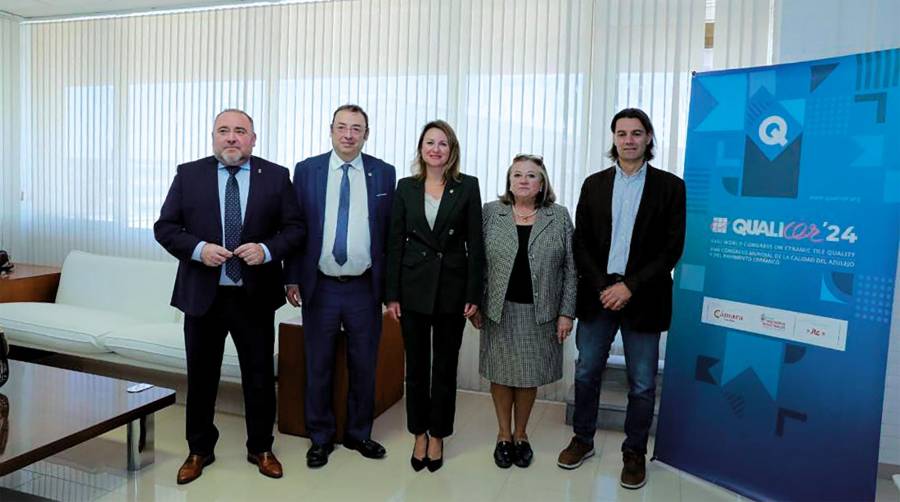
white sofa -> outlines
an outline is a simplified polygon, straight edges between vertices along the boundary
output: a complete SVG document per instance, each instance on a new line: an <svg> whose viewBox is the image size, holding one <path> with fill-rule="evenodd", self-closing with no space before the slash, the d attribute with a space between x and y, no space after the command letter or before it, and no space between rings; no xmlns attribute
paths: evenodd
<svg viewBox="0 0 900 502"><path fill-rule="evenodd" d="M163 262L106 256L72 250L64 262L55 303L22 302L0 303L0 321L11 344L54 352L183 374L187 371L183 334L183 314L169 305L177 267L177 262ZM240 381L240 372L236 350L232 340L227 338L221 374L223 380ZM286 305L276 312L276 352L278 325L283 320L300 315L299 309Z"/></svg>

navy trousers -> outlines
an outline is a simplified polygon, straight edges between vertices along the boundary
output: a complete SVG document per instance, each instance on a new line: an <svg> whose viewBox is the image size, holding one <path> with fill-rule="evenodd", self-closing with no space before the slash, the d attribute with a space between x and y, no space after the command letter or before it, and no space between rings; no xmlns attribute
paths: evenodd
<svg viewBox="0 0 900 502"><path fill-rule="evenodd" d="M306 366L305 418L307 431L314 445L334 442L336 424L333 402L334 363L338 336L343 336L342 329L346 333L349 381L348 406L345 436L358 441L370 439L374 412L375 376L378 348L381 335L381 306L371 290L371 280L368 274L343 281L320 275L314 299L310 302L304 301L302 308L304 331Z"/></svg>

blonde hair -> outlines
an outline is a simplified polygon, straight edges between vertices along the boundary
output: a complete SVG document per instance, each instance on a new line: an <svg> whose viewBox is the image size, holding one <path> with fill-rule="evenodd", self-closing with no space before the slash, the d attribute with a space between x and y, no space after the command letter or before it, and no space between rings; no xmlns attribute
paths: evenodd
<svg viewBox="0 0 900 502"><path fill-rule="evenodd" d="M531 162L539 168L539 170L543 187L538 193L535 198L535 207L547 207L554 203L556 199L555 193L550 183L548 172L541 156L529 154L519 154L514 157L507 171L506 176L506 188L505 193L501 194L498 198L501 202L507 205L515 204L515 197L511 190L510 175L513 167L516 162L525 161Z"/></svg>

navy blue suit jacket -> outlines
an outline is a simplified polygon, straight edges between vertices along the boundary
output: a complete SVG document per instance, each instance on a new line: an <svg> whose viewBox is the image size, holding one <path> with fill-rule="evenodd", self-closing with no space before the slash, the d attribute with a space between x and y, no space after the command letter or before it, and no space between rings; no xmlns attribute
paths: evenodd
<svg viewBox="0 0 900 502"><path fill-rule="evenodd" d="M213 156L180 165L153 229L155 238L167 251L180 261L171 303L188 315L200 316L206 313L212 304L220 278L221 267L210 267L190 258L200 240L222 246L223 234L218 185L218 162ZM249 266L242 262L242 279L249 296L262 307L273 311L285 303L281 261L301 245L305 232L287 168L254 156L250 159L250 185L241 234L240 243L254 242L267 245L272 257L270 262L255 266Z"/></svg>
<svg viewBox="0 0 900 502"><path fill-rule="evenodd" d="M324 223L328 169L331 151L302 161L295 166L293 182L302 217L308 233L304 246L286 262L286 284L298 284L302 301L313 306L318 277L318 263L321 255L324 237ZM362 158L368 195L369 225L371 244L371 270L372 290L376 300L381 303L384 288L385 248L396 181L395 167L377 158L362 153Z"/></svg>

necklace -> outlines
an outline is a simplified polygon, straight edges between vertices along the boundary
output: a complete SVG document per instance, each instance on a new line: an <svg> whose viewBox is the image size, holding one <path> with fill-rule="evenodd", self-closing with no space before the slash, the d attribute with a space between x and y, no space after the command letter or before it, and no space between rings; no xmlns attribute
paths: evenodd
<svg viewBox="0 0 900 502"><path fill-rule="evenodd" d="M514 204L512 208L515 215L516 216L524 220L530 219L532 217L536 214L538 210L534 209L531 213L527 214L521 214L517 211L515 205L514 207Z"/></svg>

